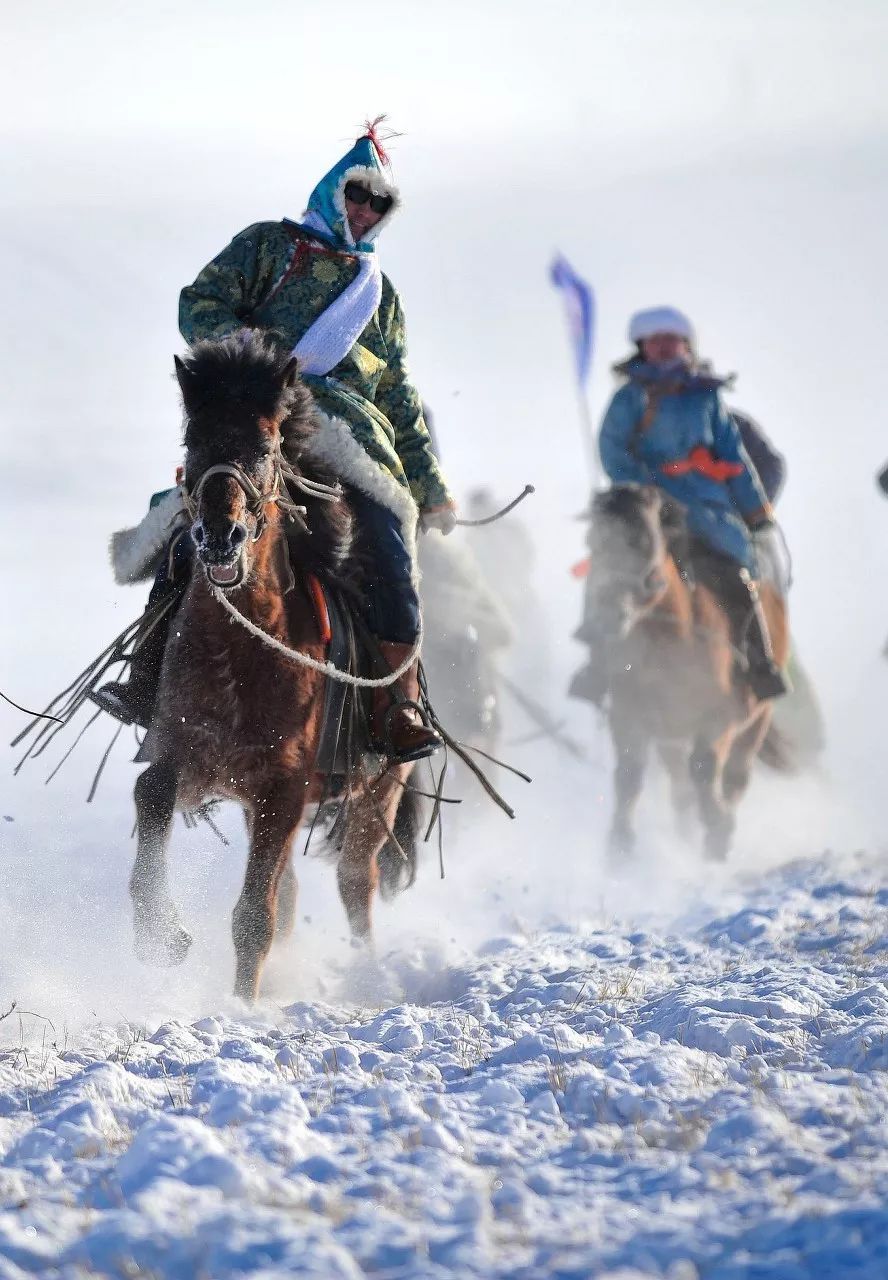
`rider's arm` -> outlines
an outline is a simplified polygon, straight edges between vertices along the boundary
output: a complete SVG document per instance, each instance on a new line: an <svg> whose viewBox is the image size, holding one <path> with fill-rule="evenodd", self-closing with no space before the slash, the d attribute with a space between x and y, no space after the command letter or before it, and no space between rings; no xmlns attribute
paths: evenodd
<svg viewBox="0 0 888 1280"><path fill-rule="evenodd" d="M775 447L759 424L747 414L733 408L728 411L736 424L739 431L742 444L754 466L769 501L774 505L785 483L787 466L785 458Z"/></svg>
<svg viewBox="0 0 888 1280"><path fill-rule="evenodd" d="M628 385L616 392L605 414L599 437L599 452L605 472L615 484L635 483L640 484L651 484L656 482L651 470L634 455L633 448L637 426L644 411L644 401L634 388Z"/></svg>
<svg viewBox="0 0 888 1280"><path fill-rule="evenodd" d="M200 272L193 283L182 290L179 302L179 328L184 339L190 344L206 339L216 340L230 335L248 323L250 314L260 301L274 276L273 254L264 229L266 224L255 224L237 235L226 248Z"/></svg>
<svg viewBox="0 0 888 1280"><path fill-rule="evenodd" d="M433 450L430 436L424 421L421 399L409 376L407 365L404 315L400 300L388 281L384 277L384 291L380 309L380 321L388 353L386 367L380 379L375 398L375 404L392 424L395 434L395 449L403 466L411 492L420 509L443 506L453 501Z"/></svg>
<svg viewBox="0 0 888 1280"><path fill-rule="evenodd" d="M713 394L712 427L715 454L720 460L739 463L743 468L742 472L726 481L734 502L748 523L752 524L758 521L771 518L771 507L765 491L757 472L743 445L739 430L735 422L717 396Z"/></svg>

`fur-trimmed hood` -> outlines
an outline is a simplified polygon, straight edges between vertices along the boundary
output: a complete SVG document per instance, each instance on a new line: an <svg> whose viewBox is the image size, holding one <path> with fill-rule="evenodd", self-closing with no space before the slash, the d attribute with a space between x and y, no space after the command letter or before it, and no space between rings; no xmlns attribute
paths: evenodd
<svg viewBox="0 0 888 1280"><path fill-rule="evenodd" d="M679 364L664 366L647 362L640 354L636 353L613 365L613 372L620 377L646 387L651 387L661 383L682 391L732 389L737 374L718 375L714 373L710 364L705 361L699 361L690 366Z"/></svg>
<svg viewBox="0 0 888 1280"><path fill-rule="evenodd" d="M339 244L351 249L364 252L374 252L374 242L394 216L400 204L400 194L391 180L371 127L320 181L311 193L306 210L306 215L313 215L308 225L315 225L319 217ZM392 205L362 241L355 243L346 214L344 190L347 182L356 181L376 195L388 195L392 197Z"/></svg>

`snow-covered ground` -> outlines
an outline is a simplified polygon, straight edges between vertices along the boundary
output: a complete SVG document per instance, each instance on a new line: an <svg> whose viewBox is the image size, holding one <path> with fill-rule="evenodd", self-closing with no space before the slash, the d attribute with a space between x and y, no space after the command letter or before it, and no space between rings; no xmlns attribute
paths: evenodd
<svg viewBox="0 0 888 1280"><path fill-rule="evenodd" d="M696 889L696 904L680 913L646 910L644 928L608 912L556 927L510 928L472 951L399 948L376 963L355 955L351 973L328 971L329 998L246 1010L228 1006L200 1019L95 1026L69 1038L28 1014L7 1017L0 1063L0 1276L226 1277L232 1275L338 1277L667 1277L671 1280L880 1276L888 1270L888 989L888 898L883 861L825 855L745 878L737 874ZM364 1001L336 995L365 985Z"/></svg>

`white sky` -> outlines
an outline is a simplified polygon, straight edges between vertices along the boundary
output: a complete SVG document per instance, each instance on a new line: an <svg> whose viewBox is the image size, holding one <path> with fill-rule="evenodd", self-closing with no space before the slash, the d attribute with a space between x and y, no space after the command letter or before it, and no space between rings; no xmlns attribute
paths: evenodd
<svg viewBox="0 0 888 1280"><path fill-rule="evenodd" d="M402 0L329 5L301 0L153 0L77 0L19 4L3 0L3 49L0 80L0 130L9 137L51 133L71 138L202 134L233 130L279 143L308 134L346 135L368 110L384 109L425 143L446 140L470 150L483 140L525 138L529 147L583 137L605 146L670 138L690 129L707 138L809 137L885 130L888 100L884 91L888 5L879 0L647 0L451 1L434 5ZM694 146L686 132L681 146Z"/></svg>

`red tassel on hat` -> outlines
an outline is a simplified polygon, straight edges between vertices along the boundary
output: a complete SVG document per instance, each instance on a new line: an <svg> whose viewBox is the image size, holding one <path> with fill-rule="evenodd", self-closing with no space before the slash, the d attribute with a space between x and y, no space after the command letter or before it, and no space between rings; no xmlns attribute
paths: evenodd
<svg viewBox="0 0 888 1280"><path fill-rule="evenodd" d="M387 114L383 113L371 120L365 121L364 126L365 132L361 136L369 139L375 147L381 162L387 167L391 168L391 162L383 144L393 138L401 136L397 131L386 129L383 136L379 131L379 127L387 118Z"/></svg>

